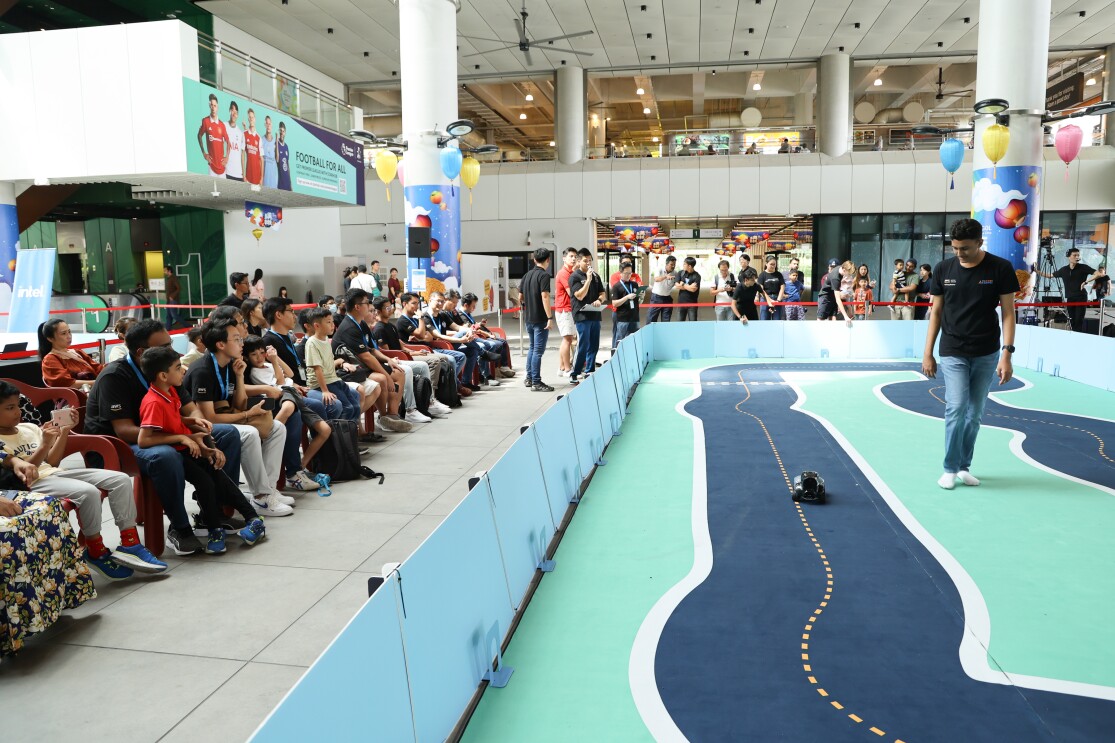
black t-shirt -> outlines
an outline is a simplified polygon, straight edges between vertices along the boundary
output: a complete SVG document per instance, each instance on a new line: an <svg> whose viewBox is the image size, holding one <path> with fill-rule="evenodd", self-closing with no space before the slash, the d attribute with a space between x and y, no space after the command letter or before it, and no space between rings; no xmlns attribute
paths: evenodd
<svg viewBox="0 0 1115 743"><path fill-rule="evenodd" d="M373 338L377 341L380 346L393 350L399 351L403 350L400 339L400 335L398 330L395 325L380 321L371 330ZM413 327L408 321L404 320L409 329L413 332Z"/></svg>
<svg viewBox="0 0 1115 743"><path fill-rule="evenodd" d="M785 280L782 274L776 271L772 273L764 271L759 274L758 283L763 289L769 298L774 301L778 300L780 288L785 285Z"/></svg>
<svg viewBox="0 0 1115 743"><path fill-rule="evenodd" d="M739 282L733 292L732 297L739 312L750 319L757 318L757 309L755 305L755 299L760 287L757 283L749 286L742 282Z"/></svg>
<svg viewBox="0 0 1115 743"><path fill-rule="evenodd" d="M335 353L339 346L343 345L352 353L358 357L362 354L371 352L377 346L367 325L362 322L358 323L350 317L346 318L336 326L332 340L332 347Z"/></svg>
<svg viewBox="0 0 1115 743"><path fill-rule="evenodd" d="M1074 269L1066 265L1056 270L1053 276L1062 280L1064 285L1066 300L1071 301L1086 301L1088 291L1080 286L1094 273L1094 269L1082 263L1078 263Z"/></svg>
<svg viewBox="0 0 1115 743"><path fill-rule="evenodd" d="M241 298L234 292L219 302L217 306L228 306L240 309L244 300Z"/></svg>
<svg viewBox="0 0 1115 743"><path fill-rule="evenodd" d="M598 274L594 273L588 290L583 300L579 300L575 294L589 281L587 275L579 270L572 273L569 280L569 290L575 322L598 321L602 320L602 315L598 308L591 309L594 301L598 300L604 289L603 284Z"/></svg>
<svg viewBox="0 0 1115 743"><path fill-rule="evenodd" d="M841 279L840 266L835 266L825 276L822 281L818 294L819 299L823 298L827 301L835 301L835 295L840 293L841 289Z"/></svg>
<svg viewBox="0 0 1115 743"><path fill-rule="evenodd" d="M303 365L297 353L294 342L290 337L280 334L276 331L269 330L262 335L265 344L275 348L281 360L289 366L293 373L293 381L300 386L307 386L302 367Z"/></svg>
<svg viewBox="0 0 1115 743"><path fill-rule="evenodd" d="M981 262L972 268L963 268L956 257L945 259L934 268L930 292L934 296L942 296L940 355L947 356L975 357L988 355L1000 349L1000 330L998 317L995 312L1000 296L1019 291L1019 284L1011 263L993 254L985 253Z"/></svg>
<svg viewBox="0 0 1115 743"><path fill-rule="evenodd" d="M207 353L200 358L191 363L187 371L183 385L194 400L201 402L209 402L216 403L222 400L231 401L236 387L236 377L231 368L231 361L225 368L218 371L212 355Z"/></svg>
<svg viewBox="0 0 1115 743"><path fill-rule="evenodd" d="M125 358L106 365L97 378L87 400L84 433L94 435L115 435L112 420L130 419L138 426L140 422L140 405L148 388L138 371ZM177 390L183 408L194 400L186 389L180 386Z"/></svg>
<svg viewBox="0 0 1115 743"><path fill-rule="evenodd" d="M413 340L412 335L418 327L421 322L421 316L417 315L412 318L404 314L397 318L395 322L395 327L401 342L416 345L429 345L425 343L414 339Z"/></svg>
<svg viewBox="0 0 1115 743"><path fill-rule="evenodd" d="M697 284L698 290L694 292L685 291L679 289L678 298L678 303L695 303L698 299L701 277L696 271L690 272L681 271L676 275L678 276L677 285L688 284Z"/></svg>
<svg viewBox="0 0 1115 743"><path fill-rule="evenodd" d="M549 319L548 308L544 307L541 296L542 292L551 293L551 276L537 265L524 275L520 283L520 299L524 312L524 320L528 322L545 324Z"/></svg>
<svg viewBox="0 0 1115 743"><path fill-rule="evenodd" d="M614 320L618 322L637 322L639 318L639 303L637 297L615 308ZM636 293L639 284L633 280L626 282L620 280L612 285L610 295L612 300L618 300L630 293Z"/></svg>

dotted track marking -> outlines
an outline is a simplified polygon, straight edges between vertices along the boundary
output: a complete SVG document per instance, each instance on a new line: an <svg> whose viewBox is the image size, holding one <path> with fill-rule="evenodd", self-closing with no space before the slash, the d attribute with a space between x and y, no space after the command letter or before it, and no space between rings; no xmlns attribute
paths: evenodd
<svg viewBox="0 0 1115 743"><path fill-rule="evenodd" d="M794 503L795 510L812 545L817 552L825 573L826 582L824 595L818 606L808 618L803 628L801 647L801 655L802 667L808 682L815 690L821 698L826 700L836 710L843 713L856 724L864 724L864 719L854 713L848 712L842 704L831 698L829 692L821 686L813 670L809 654L809 643L817 622L832 599L834 587L834 575L827 556L821 544L815 535L800 503ZM784 481L791 495L793 494L793 483L786 470L780 454L762 418L741 408L751 397L750 387L743 377L743 371L738 371L739 383L745 388L746 396L734 406L736 411L753 419L759 424L774 455ZM885 731L875 726L867 726L870 732L880 737L886 737ZM895 739L894 743L903 743L902 739Z"/></svg>
<svg viewBox="0 0 1115 743"><path fill-rule="evenodd" d="M1025 422L1042 424L1054 426L1087 434L1096 440L1098 444L1098 453L1100 457L1115 465L1115 460L1106 454L1104 439L1097 434L1087 429L1051 421L987 412L988 417L992 417ZM944 386L940 385L929 389L929 394L944 405L946 401L936 394L938 390L943 390Z"/></svg>

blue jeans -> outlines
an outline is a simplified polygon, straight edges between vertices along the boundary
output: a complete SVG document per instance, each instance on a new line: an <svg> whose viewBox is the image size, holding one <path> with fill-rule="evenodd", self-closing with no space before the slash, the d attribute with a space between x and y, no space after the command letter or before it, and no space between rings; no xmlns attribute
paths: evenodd
<svg viewBox="0 0 1115 743"><path fill-rule="evenodd" d="M999 357L998 351L982 357L945 356L941 358L939 366L945 383L945 452L943 468L947 474L970 469L975 443L980 427L982 416Z"/></svg>
<svg viewBox="0 0 1115 743"><path fill-rule="evenodd" d="M177 308L166 307L166 325L168 328L172 328L181 320L180 310ZM174 300L176 304L179 300Z"/></svg>
<svg viewBox="0 0 1115 743"><path fill-rule="evenodd" d="M782 306L778 306L772 307L766 303L760 304L760 320L780 320L784 319Z"/></svg>
<svg viewBox="0 0 1115 743"><path fill-rule="evenodd" d="M463 383L467 385L472 384L477 366L482 350L475 340L470 342L457 346L465 356L465 362L461 377Z"/></svg>
<svg viewBox="0 0 1115 743"><path fill-rule="evenodd" d="M526 380L532 383L541 383L541 361L547 344L549 331L546 323L526 322L525 327L529 340L529 347L526 367Z"/></svg>
<svg viewBox="0 0 1115 743"><path fill-rule="evenodd" d="M360 396L343 381L336 381L328 384L329 391L336 396L342 407L342 411L341 418L348 420L355 421L359 419L360 413Z"/></svg>
<svg viewBox="0 0 1115 743"><path fill-rule="evenodd" d="M309 390L304 399L307 406L325 420L338 419L343 417L343 407L339 399L328 405L325 405L322 399L322 394L320 390Z"/></svg>
<svg viewBox="0 0 1115 743"><path fill-rule="evenodd" d="M300 451L303 426L303 420L300 412L297 408L289 417L285 423L286 437L284 445L283 458L285 473L288 478L294 476L302 469Z"/></svg>
<svg viewBox="0 0 1115 743"><path fill-rule="evenodd" d="M633 321L627 322L617 321L613 323L613 334L611 348L614 351L622 340L635 332L639 329L639 321Z"/></svg>
<svg viewBox="0 0 1115 743"><path fill-rule="evenodd" d="M599 345L601 321L597 320L576 322L576 327L578 335L576 356L570 377L576 377L595 370L595 361Z"/></svg>

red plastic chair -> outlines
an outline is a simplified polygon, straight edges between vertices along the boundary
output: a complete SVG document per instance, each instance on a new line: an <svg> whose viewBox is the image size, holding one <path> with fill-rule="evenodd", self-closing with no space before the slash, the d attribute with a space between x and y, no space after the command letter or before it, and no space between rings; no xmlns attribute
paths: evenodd
<svg viewBox="0 0 1115 743"><path fill-rule="evenodd" d="M78 421L74 430L82 430L84 422L87 396L76 389L66 388L37 387L12 379L2 379L14 386L37 407L49 403L57 404L60 400L65 406L71 407L78 411Z"/></svg>

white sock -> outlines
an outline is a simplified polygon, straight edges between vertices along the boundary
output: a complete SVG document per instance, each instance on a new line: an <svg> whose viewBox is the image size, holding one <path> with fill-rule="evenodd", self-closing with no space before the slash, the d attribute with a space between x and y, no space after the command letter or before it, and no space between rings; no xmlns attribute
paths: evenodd
<svg viewBox="0 0 1115 743"><path fill-rule="evenodd" d="M946 472L938 479L937 484L942 488L950 490L954 489L956 481L957 475L953 473Z"/></svg>
<svg viewBox="0 0 1115 743"><path fill-rule="evenodd" d="M961 470L956 474L959 481L968 486L976 486L980 485L980 480L970 474L970 472L966 470Z"/></svg>

